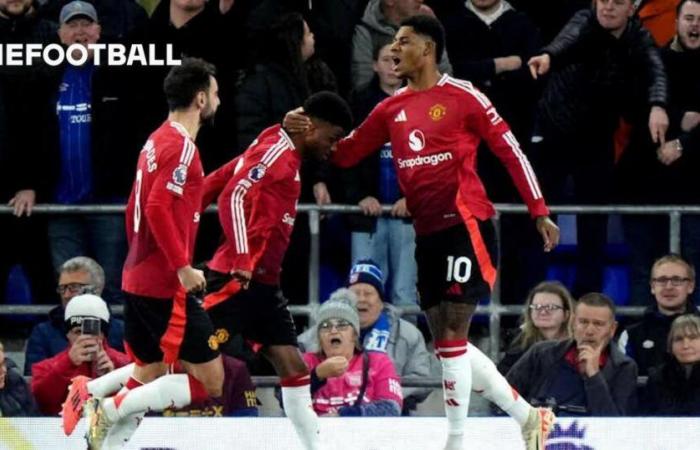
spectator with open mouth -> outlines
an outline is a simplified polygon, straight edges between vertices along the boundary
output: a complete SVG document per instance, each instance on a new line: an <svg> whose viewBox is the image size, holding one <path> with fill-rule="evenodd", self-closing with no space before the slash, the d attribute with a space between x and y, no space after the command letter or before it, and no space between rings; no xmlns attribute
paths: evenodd
<svg viewBox="0 0 700 450"><path fill-rule="evenodd" d="M320 308L318 314L317 335L320 351L304 353L304 359L311 371L311 387L314 409L318 415L335 416L400 416L403 401L400 381L392 362L386 353L364 351L359 341L360 320L356 309L357 297L349 289L338 289Z"/></svg>

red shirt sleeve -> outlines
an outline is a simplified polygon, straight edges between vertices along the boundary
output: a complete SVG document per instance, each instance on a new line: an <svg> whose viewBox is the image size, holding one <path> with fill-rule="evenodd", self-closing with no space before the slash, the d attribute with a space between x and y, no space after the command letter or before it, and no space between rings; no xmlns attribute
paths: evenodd
<svg viewBox="0 0 700 450"><path fill-rule="evenodd" d="M177 155L173 155L161 163L145 204L145 214L158 246L162 250L173 269L177 270L189 264L185 244L181 239L176 238L179 234L176 221L174 204L185 201L181 193L176 191L172 184L173 174L180 164ZM187 189L187 184L183 185L177 188ZM187 166L188 172L191 166Z"/></svg>
<svg viewBox="0 0 700 450"><path fill-rule="evenodd" d="M373 109L363 123L354 130L345 138L338 142L336 150L331 157L331 162L340 167L350 167L355 165L370 154L376 151L384 144L390 140L389 127L387 121L385 102L381 102Z"/></svg>
<svg viewBox="0 0 700 450"><path fill-rule="evenodd" d="M257 261L264 252L265 246L258 250L256 254L251 254L248 237L248 229L256 216L256 208L265 208L265 206L255 201L259 191L267 184L275 181L273 170L277 169L280 164L267 167L261 163L243 172L236 173L230 181L235 184L231 193L230 201L218 206L230 208L232 229L227 231L233 236L233 250L231 270L240 270L253 271ZM270 230L260 232L264 237L272 231Z"/></svg>
<svg viewBox="0 0 700 450"><path fill-rule="evenodd" d="M514 182L532 217L549 215L549 211L545 203L538 181L527 157L523 152L520 145L507 124L500 116L488 98L474 87L473 92L464 96L465 100L464 106L467 112L466 124L479 136L486 141L490 149L501 161L505 166Z"/></svg>
<svg viewBox="0 0 700 450"><path fill-rule="evenodd" d="M238 156L208 175L205 179L204 184L204 189L202 201L202 211L213 202L223 190L227 183L233 175L238 164L241 160L241 156Z"/></svg>

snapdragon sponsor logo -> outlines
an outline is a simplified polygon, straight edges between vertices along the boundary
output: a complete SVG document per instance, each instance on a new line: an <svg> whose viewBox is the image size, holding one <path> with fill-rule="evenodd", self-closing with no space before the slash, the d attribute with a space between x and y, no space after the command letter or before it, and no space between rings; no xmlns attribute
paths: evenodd
<svg viewBox="0 0 700 450"><path fill-rule="evenodd" d="M414 158L404 159L398 158L398 165L400 169L405 169L412 168L420 166L435 166L445 161L452 160L453 157L451 152L448 151L446 152L430 155L423 156L419 156Z"/></svg>
<svg viewBox="0 0 700 450"><path fill-rule="evenodd" d="M131 45L95 43L87 44L75 44L65 47L59 44L29 44L9 43L0 45L0 66L31 66L43 63L53 67L66 63L76 66L81 66L91 59L94 65L121 66L169 66L182 65L182 60L175 58L172 43L159 46L152 44L135 44Z"/></svg>

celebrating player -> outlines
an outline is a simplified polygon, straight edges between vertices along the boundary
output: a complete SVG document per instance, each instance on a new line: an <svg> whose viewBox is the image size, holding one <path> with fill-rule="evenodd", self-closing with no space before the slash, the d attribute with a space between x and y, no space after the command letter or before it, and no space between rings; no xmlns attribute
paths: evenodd
<svg viewBox="0 0 700 450"><path fill-rule="evenodd" d="M405 20L395 36L391 49L395 72L409 84L380 103L360 126L338 144L331 161L342 167L351 167L390 140L400 186L414 220L416 232L416 259L418 266L418 286L422 307L428 318L442 366L445 409L449 427L446 449L461 449L472 384L472 370L476 372L475 379L488 380L483 370L490 367L467 341L470 321L479 300L489 295L496 278L495 232L490 219L495 211L475 170L478 143L483 139L505 165L536 222L536 226L544 241L544 251L551 251L559 242L559 229L551 220L534 173L512 132L488 99L470 83L440 73L437 67L437 55L441 55L444 47L444 31L438 19L427 16L415 16ZM508 412L520 423L528 449L542 449L553 420L551 411L534 409L516 394L516 402ZM492 397L505 398L511 392L506 381L493 369ZM298 119L289 113L284 122L293 129ZM469 351L475 353L475 364L471 364Z"/></svg>
<svg viewBox="0 0 700 450"><path fill-rule="evenodd" d="M206 284L203 272L190 266L199 219L204 181L204 176L197 148L194 141L203 122L212 119L219 104L218 89L213 66L199 59L184 59L182 65L174 67L165 79L164 88L170 111L168 118L148 139L139 157L135 179L126 212L129 249L123 272L122 288L125 294L125 338L127 350L136 364L123 389L114 397L102 398L114 390L115 382L129 375L126 371L108 375L89 382L83 378L74 381L64 408L65 431L70 433L78 420L84 403L89 423L87 438L89 449L120 448L131 435L147 410L162 410L168 407L179 407L221 395L224 374L221 358L212 340L214 336L211 321L198 300L190 294L203 290ZM165 375L169 365L179 362L187 373Z"/></svg>
<svg viewBox="0 0 700 450"><path fill-rule="evenodd" d="M226 238L206 267L208 293L204 301L218 334L225 341L232 333L239 333L245 338L261 345L261 351L272 363L281 379L284 410L292 422L304 447L310 450L319 449L318 420L312 408L309 371L297 348L297 334L285 299L278 288L282 261L288 246L296 215L296 208L301 189L299 172L303 159L308 157L327 158L333 145L351 129L352 117L349 106L338 96L330 92L319 92L306 99L304 108L311 125L303 132L289 135L279 124L265 129L243 154L207 177L205 183L205 204L220 192L218 200L219 218Z"/></svg>

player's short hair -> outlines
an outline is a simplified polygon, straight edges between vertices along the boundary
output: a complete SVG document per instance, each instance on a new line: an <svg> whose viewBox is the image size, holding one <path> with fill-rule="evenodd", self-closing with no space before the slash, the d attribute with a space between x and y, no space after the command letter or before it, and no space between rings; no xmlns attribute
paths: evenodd
<svg viewBox="0 0 700 450"><path fill-rule="evenodd" d="M184 58L181 65L172 68L164 81L163 88L170 111L189 108L198 92L204 91L208 91L211 83L210 77L216 76L216 70L213 65L199 58Z"/></svg>
<svg viewBox="0 0 700 450"><path fill-rule="evenodd" d="M605 307L610 309L613 319L614 319L616 312L616 308L614 303L612 299L606 295L602 293L596 292L592 292L582 296L576 303L576 305L584 304L588 306L597 307Z"/></svg>
<svg viewBox="0 0 700 450"><path fill-rule="evenodd" d="M320 91L307 98L303 106L305 112L310 118L314 118L342 127L346 133L352 129L353 119L351 109L345 100L337 94L330 91Z"/></svg>
<svg viewBox="0 0 700 450"><path fill-rule="evenodd" d="M444 28L439 20L431 16L421 14L410 17L402 21L400 26L404 26L411 27L415 33L427 37L435 43L435 62L439 63L443 55L445 44L445 33Z"/></svg>

